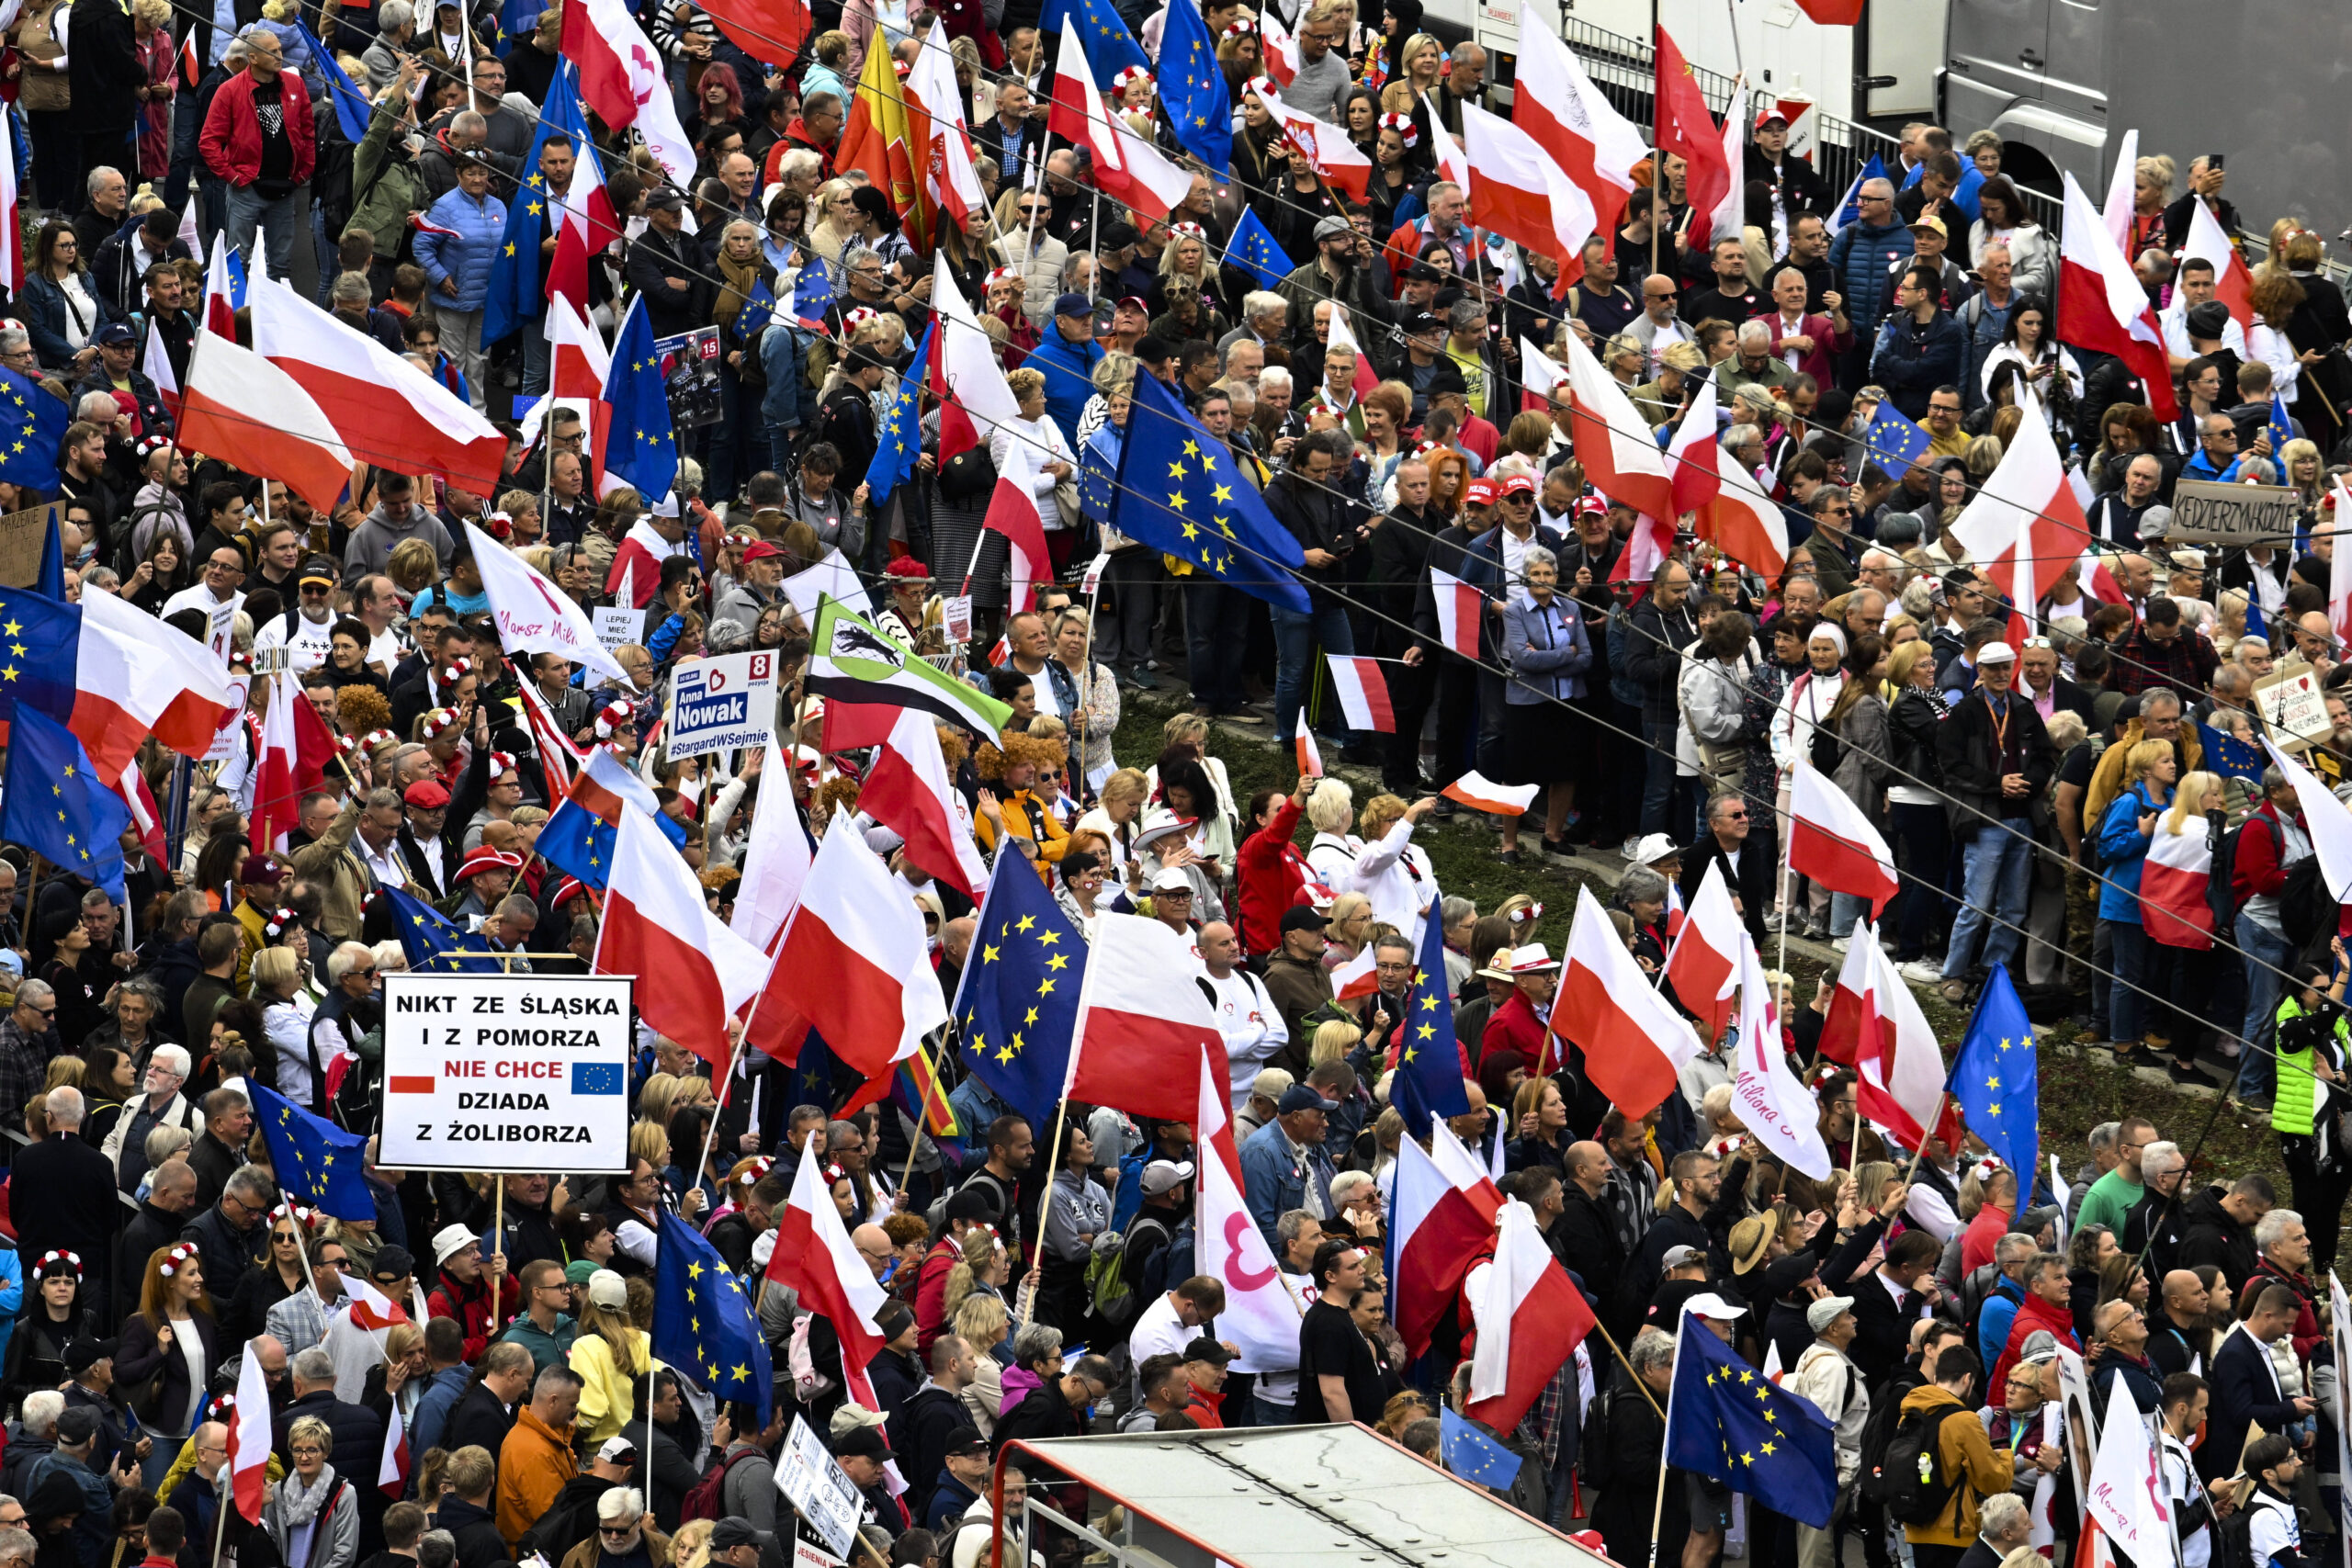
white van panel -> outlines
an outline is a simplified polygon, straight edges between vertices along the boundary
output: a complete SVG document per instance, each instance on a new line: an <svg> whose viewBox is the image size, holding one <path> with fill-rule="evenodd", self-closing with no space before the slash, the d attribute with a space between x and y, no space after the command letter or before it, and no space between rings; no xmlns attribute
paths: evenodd
<svg viewBox="0 0 2352 1568"><path fill-rule="evenodd" d="M1894 85L1871 89L1866 95L1865 118L1892 116L1933 117L1937 71L1943 63L1948 0L1875 0L1867 16L1867 59L1861 73L1870 76L1895 78Z"/></svg>

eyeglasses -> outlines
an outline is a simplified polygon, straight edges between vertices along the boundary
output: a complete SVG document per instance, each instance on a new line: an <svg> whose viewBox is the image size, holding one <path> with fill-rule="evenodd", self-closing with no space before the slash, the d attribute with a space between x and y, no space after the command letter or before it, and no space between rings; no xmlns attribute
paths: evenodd
<svg viewBox="0 0 2352 1568"><path fill-rule="evenodd" d="M624 1539L636 1531L639 1526L633 1522L624 1526L600 1525L597 1533L602 1537L617 1540Z"/></svg>

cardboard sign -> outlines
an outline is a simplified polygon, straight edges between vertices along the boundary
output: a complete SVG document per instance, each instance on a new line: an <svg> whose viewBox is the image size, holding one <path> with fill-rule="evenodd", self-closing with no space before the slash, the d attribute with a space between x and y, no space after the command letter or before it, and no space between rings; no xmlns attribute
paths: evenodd
<svg viewBox="0 0 2352 1568"><path fill-rule="evenodd" d="M2301 497L2291 488L2185 479L2177 481L2171 523L2165 536L2166 542L2205 542L2228 547L2290 542L2294 538Z"/></svg>
<svg viewBox="0 0 2352 1568"><path fill-rule="evenodd" d="M778 663L773 650L759 650L702 659L673 667L669 680L667 752L673 760L725 750L763 747L774 731L776 715Z"/></svg>
<svg viewBox="0 0 2352 1568"><path fill-rule="evenodd" d="M854 1547L857 1529L865 1509L862 1495L803 1417L796 1416L789 1437L775 1465L774 1477L778 1489L812 1529L836 1555L846 1561Z"/></svg>
<svg viewBox="0 0 2352 1568"><path fill-rule="evenodd" d="M950 645L960 648L971 640L973 601L971 595L956 595L942 600L942 622L945 637Z"/></svg>
<svg viewBox="0 0 2352 1568"><path fill-rule="evenodd" d="M29 588L35 583L51 514L56 512L62 520L61 502L52 502L0 516L0 586Z"/></svg>
<svg viewBox="0 0 2352 1568"><path fill-rule="evenodd" d="M2256 682L2252 689L2255 708L2274 733L2282 748L2298 750L2329 736L2332 730L2318 674L2309 663L2297 656L2278 661L2271 674Z"/></svg>
<svg viewBox="0 0 2352 1568"><path fill-rule="evenodd" d="M383 1149L387 1168L529 1173L549 1170L620 1173L629 1168L628 1089L634 1034L631 977L401 972L385 976Z"/></svg>

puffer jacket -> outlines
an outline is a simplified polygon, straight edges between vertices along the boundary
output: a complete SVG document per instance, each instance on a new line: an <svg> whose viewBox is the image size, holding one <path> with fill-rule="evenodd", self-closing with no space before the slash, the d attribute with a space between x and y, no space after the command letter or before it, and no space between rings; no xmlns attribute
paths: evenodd
<svg viewBox="0 0 2352 1568"><path fill-rule="evenodd" d="M418 165L403 146L395 149L391 139L403 129L401 117L391 109L379 103L373 111L367 135L355 152L352 176L353 209L349 225L365 229L372 237L375 255L388 261L398 257L403 236L408 232L407 214L428 207L430 198Z"/></svg>
<svg viewBox="0 0 2352 1568"><path fill-rule="evenodd" d="M1863 330L1873 332L1891 308L1892 295L1888 271L1897 260L1915 252L1909 230L1900 223L1883 226L1856 222L1840 229L1832 243L1828 261L1837 274L1849 318Z"/></svg>
<svg viewBox="0 0 2352 1568"><path fill-rule="evenodd" d="M429 298L439 307L467 313L482 308L493 260L502 245L506 214L504 205L486 194L479 199L467 196L461 188L453 188L435 200L426 214L426 222L435 227L420 227L413 246L418 264L425 270L430 287ZM454 299L440 288L445 277L454 280L458 290Z"/></svg>

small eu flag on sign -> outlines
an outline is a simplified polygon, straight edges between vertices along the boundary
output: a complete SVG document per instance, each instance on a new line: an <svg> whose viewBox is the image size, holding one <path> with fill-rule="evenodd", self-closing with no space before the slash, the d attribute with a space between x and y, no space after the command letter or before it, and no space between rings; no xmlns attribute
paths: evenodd
<svg viewBox="0 0 2352 1568"><path fill-rule="evenodd" d="M624 1092L623 1071L618 1064L605 1062L576 1062L571 1065L571 1083L572 1094L586 1096L618 1096Z"/></svg>

